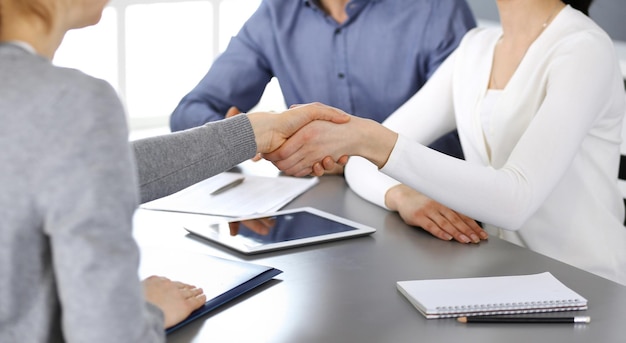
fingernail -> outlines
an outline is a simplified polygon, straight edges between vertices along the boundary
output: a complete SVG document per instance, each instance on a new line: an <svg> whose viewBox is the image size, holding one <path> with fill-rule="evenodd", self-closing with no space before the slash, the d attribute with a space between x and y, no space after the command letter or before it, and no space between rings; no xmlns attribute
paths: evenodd
<svg viewBox="0 0 626 343"><path fill-rule="evenodd" d="M475 234L471 234L471 238L474 243L478 243L480 242L480 238Z"/></svg>
<svg viewBox="0 0 626 343"><path fill-rule="evenodd" d="M467 236L463 235L460 236L462 242L467 243L471 242L470 241L470 240Z"/></svg>

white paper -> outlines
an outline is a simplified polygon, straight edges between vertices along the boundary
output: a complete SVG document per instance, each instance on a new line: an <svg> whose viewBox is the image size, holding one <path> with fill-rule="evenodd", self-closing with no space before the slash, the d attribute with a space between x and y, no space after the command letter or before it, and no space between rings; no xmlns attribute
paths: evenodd
<svg viewBox="0 0 626 343"><path fill-rule="evenodd" d="M251 175L229 172L225 172L200 182L171 195L144 204L140 207L147 209L235 217L245 216L276 211L319 182L317 178L299 178L284 176L263 176ZM246 178L242 183L219 194L211 195L212 192L242 176Z"/></svg>

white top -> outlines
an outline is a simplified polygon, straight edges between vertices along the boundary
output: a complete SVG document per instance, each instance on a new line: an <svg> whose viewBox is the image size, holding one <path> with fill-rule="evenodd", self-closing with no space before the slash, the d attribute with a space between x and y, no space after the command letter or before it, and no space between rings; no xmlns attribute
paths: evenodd
<svg viewBox="0 0 626 343"><path fill-rule="evenodd" d="M495 90L491 89L487 91L485 96L480 107L481 115L481 122L487 155L488 159L491 159L491 146L493 143L495 136L494 129L492 124L492 118L494 117L494 113L495 105L497 104L502 92L501 90Z"/></svg>
<svg viewBox="0 0 626 343"><path fill-rule="evenodd" d="M608 35L589 18L568 6L553 21L533 44L494 106L490 126L491 157L487 154L481 118L481 104L488 87L494 47L502 33L498 28L473 30L468 33L455 53L450 56L421 90L383 123L400 135L387 163L381 171L395 180L377 171L375 166L361 158L351 158L346 168L346 179L353 190L363 197L383 207L386 190L401 181L453 209L484 223L489 231L497 230L502 238L602 276L626 284L626 230L623 226L624 206L617 184L622 122L626 109L625 94L614 48ZM455 127L458 129L466 160L462 161L436 152L424 146Z"/></svg>

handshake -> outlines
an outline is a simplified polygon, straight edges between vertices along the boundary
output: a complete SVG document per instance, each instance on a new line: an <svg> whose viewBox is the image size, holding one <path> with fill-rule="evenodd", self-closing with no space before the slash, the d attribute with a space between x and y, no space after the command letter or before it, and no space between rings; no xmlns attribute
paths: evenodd
<svg viewBox="0 0 626 343"><path fill-rule="evenodd" d="M358 155L366 158L381 168L385 164L397 138L396 134L374 121L352 116L338 109L318 103L313 103L304 105L294 106L280 114L264 112L253 113L247 114L254 131L258 153L288 175L298 176L313 175L320 176L339 165L344 165L347 161L349 156Z"/></svg>

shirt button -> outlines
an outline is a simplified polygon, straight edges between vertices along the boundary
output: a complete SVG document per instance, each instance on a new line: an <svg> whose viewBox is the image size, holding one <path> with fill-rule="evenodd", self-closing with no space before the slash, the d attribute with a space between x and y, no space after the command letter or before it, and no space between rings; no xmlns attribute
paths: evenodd
<svg viewBox="0 0 626 343"><path fill-rule="evenodd" d="M337 75L339 79L343 79L345 76L345 74L343 73L338 73Z"/></svg>
<svg viewBox="0 0 626 343"><path fill-rule="evenodd" d="M341 29L340 28L336 28L338 29L335 29L334 33L336 34L340 34L341 33Z"/></svg>

